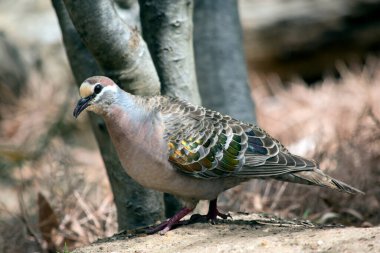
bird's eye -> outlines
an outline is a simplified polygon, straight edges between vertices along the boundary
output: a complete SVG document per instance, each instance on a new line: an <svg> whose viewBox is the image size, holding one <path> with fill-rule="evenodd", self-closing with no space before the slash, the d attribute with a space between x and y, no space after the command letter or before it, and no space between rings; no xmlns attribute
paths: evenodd
<svg viewBox="0 0 380 253"><path fill-rule="evenodd" d="M103 86L99 84L97 84L94 89L94 93L97 94L99 94L103 88Z"/></svg>

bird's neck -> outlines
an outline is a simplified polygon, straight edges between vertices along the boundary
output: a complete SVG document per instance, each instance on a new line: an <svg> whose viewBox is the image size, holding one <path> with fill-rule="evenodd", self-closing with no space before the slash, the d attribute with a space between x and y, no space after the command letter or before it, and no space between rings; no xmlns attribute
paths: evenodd
<svg viewBox="0 0 380 253"><path fill-rule="evenodd" d="M137 145L141 146L141 142L145 143L152 142L162 142L162 132L158 126L160 123L154 110L150 110L146 103L145 98L131 95L123 92L116 102L109 106L108 110L103 116L108 129L115 146L120 145L125 149L125 143L128 142L130 147ZM124 144L120 143L120 140L124 140Z"/></svg>
<svg viewBox="0 0 380 253"><path fill-rule="evenodd" d="M135 104L128 102L130 104L118 104L116 103L111 106L109 112L104 117L111 138L123 166L129 175L137 181L144 185L144 179L149 177L140 178L141 170L157 167L157 164L167 163L167 144L163 138L163 128L160 121L157 117L156 113L137 101ZM136 161L138 161L139 166L136 166Z"/></svg>
<svg viewBox="0 0 380 253"><path fill-rule="evenodd" d="M144 107L144 103L143 98L136 96L130 94L125 92L121 92L112 104L108 107L106 112L103 115L104 118L108 127L112 129L109 130L118 131L122 131L129 130L126 132L133 134L146 124L148 124L151 119L148 110Z"/></svg>

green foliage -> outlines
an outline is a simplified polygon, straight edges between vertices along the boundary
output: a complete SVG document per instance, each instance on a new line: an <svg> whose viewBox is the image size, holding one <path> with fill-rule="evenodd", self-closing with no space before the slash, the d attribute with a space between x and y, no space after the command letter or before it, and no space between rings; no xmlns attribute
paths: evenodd
<svg viewBox="0 0 380 253"><path fill-rule="evenodd" d="M66 241L63 249L64 250L60 252L59 250L57 253L72 253L72 251L69 251L69 249L67 247Z"/></svg>

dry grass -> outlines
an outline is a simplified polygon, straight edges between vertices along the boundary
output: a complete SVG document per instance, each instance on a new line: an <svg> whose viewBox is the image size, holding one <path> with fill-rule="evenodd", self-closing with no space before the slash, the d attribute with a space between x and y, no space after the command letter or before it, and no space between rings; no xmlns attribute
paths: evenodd
<svg viewBox="0 0 380 253"><path fill-rule="evenodd" d="M360 225L367 226L380 223L380 101L377 96L380 92L380 62L375 58L369 57L365 67L354 66L349 68L342 64L337 64L342 78L338 80L327 78L319 84L312 88L308 88L304 83L297 81L286 88L273 78L269 80L263 80L253 76L254 90L259 125L288 146L292 152L320 161L320 167L331 175L364 191L366 196L354 196L319 188L272 181L265 183L255 180L224 193L223 203L226 209L238 210L248 212L273 212L284 217L303 217L322 222L337 222L349 225Z"/></svg>
<svg viewBox="0 0 380 253"><path fill-rule="evenodd" d="M55 251L63 248L65 243L70 248L90 243L98 238L112 235L116 230L116 214L103 164L89 127L84 120L74 122L71 113L75 98L73 86L62 87L62 83L72 83L65 69L66 76L61 74L54 80L54 71L50 74L35 72L30 80L29 89L15 107L1 107L3 118L0 124L0 162L3 178L0 182L1 193L0 220L0 250L11 252ZM332 175L365 191L367 195L357 197L313 187L302 186L272 181L252 181L229 191L221 196L220 202L226 210L275 213L284 217L303 217L324 222L340 222L357 225L379 224L380 194L380 141L380 103L376 96L380 91L380 60L370 58L365 67L357 70L340 67L342 80L327 79L312 89L298 81L286 88L274 78L266 80L253 76L254 90L258 118L260 125L296 153L319 160L322 167ZM38 214L46 217L39 219Z"/></svg>
<svg viewBox="0 0 380 253"><path fill-rule="evenodd" d="M84 121L74 122L72 115L72 107L76 99L76 92L73 85L68 85L73 82L67 68L60 69L61 73L57 75L54 69L50 69L47 74L33 69L27 89L16 104L2 105L1 110L2 119L0 123L0 172L2 176L0 180L0 252L56 252L66 245L71 248L90 243L101 237L110 236L117 231L116 217L112 194L110 190L102 161L93 139L91 128ZM61 66L56 63L52 66Z"/></svg>

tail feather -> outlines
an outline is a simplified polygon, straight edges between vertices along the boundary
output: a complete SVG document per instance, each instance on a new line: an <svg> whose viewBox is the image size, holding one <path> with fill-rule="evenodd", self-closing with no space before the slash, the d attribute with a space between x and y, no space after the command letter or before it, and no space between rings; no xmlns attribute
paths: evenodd
<svg viewBox="0 0 380 253"><path fill-rule="evenodd" d="M331 182L334 184L335 184L336 189L352 194L365 194L364 192L343 182L330 177Z"/></svg>
<svg viewBox="0 0 380 253"><path fill-rule="evenodd" d="M312 185L316 185L333 189L346 192L352 194L365 194L358 189L338 180L331 177L325 174L316 167L314 170L285 174L274 177L280 180L293 182L296 183Z"/></svg>

